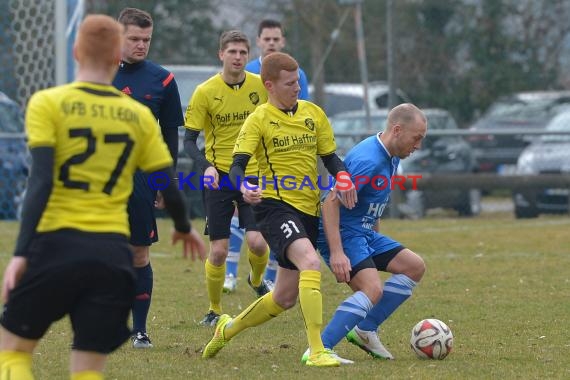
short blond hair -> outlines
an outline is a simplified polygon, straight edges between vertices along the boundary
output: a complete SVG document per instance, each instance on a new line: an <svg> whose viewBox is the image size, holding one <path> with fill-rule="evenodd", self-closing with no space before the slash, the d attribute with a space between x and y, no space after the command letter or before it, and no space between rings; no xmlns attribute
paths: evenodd
<svg viewBox="0 0 570 380"><path fill-rule="evenodd" d="M111 17L106 15L97 14L87 16L81 24L79 28L75 44L76 52L76 56L79 63L98 64L105 66L111 66L119 64L117 58L122 46L122 42L123 26Z"/></svg>
<svg viewBox="0 0 570 380"><path fill-rule="evenodd" d="M263 82L270 81L275 81L279 79L280 72L283 70L291 72L299 70L299 66L296 60L288 54L280 52L273 52L263 58L263 61L261 67L261 77Z"/></svg>

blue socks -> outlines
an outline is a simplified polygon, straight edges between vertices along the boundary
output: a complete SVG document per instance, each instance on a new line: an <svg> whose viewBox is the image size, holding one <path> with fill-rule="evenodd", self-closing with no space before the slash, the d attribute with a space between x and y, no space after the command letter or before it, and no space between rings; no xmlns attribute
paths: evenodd
<svg viewBox="0 0 570 380"><path fill-rule="evenodd" d="M151 301L152 290L153 286L153 272L150 262L147 266L139 268L135 268L137 278L136 283L136 295L132 310L133 322L133 331L146 333L146 323Z"/></svg>
<svg viewBox="0 0 570 380"><path fill-rule="evenodd" d="M278 265L275 255L272 250L271 252L270 250L270 255L266 269L264 279L267 280L271 281L275 283Z"/></svg>
<svg viewBox="0 0 570 380"><path fill-rule="evenodd" d="M231 221L229 243L229 250L226 262L226 275L233 275L236 279L238 275L238 268L240 257L241 249L244 239L244 230L239 228L239 219L237 216L233 216Z"/></svg>
<svg viewBox="0 0 570 380"><path fill-rule="evenodd" d="M416 282L405 275L401 274L397 274L391 276L385 283L382 298L370 311L364 320L357 324L361 330L370 331L376 331L381 324L403 303L411 296L413 288L416 286Z"/></svg>
<svg viewBox="0 0 570 380"><path fill-rule="evenodd" d="M336 310L331 320L327 325L321 335L324 347L331 349L335 347L358 322L365 318L373 306L373 304L363 291L358 291L343 301L341 305Z"/></svg>

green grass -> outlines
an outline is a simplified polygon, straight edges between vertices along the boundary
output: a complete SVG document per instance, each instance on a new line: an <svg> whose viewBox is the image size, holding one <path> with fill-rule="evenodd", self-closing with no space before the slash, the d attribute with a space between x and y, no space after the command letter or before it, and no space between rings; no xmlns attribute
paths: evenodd
<svg viewBox="0 0 570 380"><path fill-rule="evenodd" d="M353 366L325 369L308 368L300 364L300 358L307 346L299 310L297 306L269 323L239 335L212 360L201 360L199 351L211 337L212 329L196 325L208 308L201 263L183 259L178 248L170 247L167 237L171 225L166 221L160 221L163 241L153 247L155 286L148 328L155 346L152 350L135 351L127 344L110 357L106 372L108 379L282 379L301 378L322 379L344 378L425 379L570 379L570 342L568 333L570 285L570 219L566 216L543 217L533 220L516 221L509 213L470 219L459 219L445 216L414 221L387 220L382 222L382 230L424 257L428 268L425 276L412 297L383 326L381 339L397 359L389 362L374 360L344 341L336 347L340 355L357 361ZM441 319L451 327L455 337L454 351L443 361L418 360L409 348L409 333L416 322L429 317ZM51 328L34 355L34 372L38 379L67 379L68 356L71 337L67 321L61 321ZM223 296L224 311L235 315L255 299L246 282L247 266L242 259L237 293ZM330 318L337 304L349 294L348 286L336 284L331 273L324 267L323 285L325 321ZM0 227L3 238L0 242L0 263L4 266L13 247L17 224L3 222Z"/></svg>

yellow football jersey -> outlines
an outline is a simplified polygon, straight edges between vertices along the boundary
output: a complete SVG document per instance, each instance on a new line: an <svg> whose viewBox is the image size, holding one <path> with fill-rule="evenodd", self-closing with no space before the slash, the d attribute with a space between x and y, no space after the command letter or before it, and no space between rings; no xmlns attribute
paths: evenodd
<svg viewBox="0 0 570 380"><path fill-rule="evenodd" d="M282 200L299 210L310 215L318 216L320 209L319 195L320 191L319 186L324 186L327 182L318 179L317 156L335 153L336 147L333 131L327 117L322 109L311 102L299 100L296 112L285 112L268 103L261 106L247 119L242 128L235 145L234 154L246 154L256 157L259 162L260 172L260 179L259 184L263 190L263 197Z"/></svg>
<svg viewBox="0 0 570 380"><path fill-rule="evenodd" d="M26 114L26 130L29 148L54 147L54 180L51 195L37 228L38 232L52 231L63 228L71 228L91 232L115 232L129 236L129 228L127 216L127 201L132 191L134 171L138 168L147 171L151 171L172 166L172 159L160 133L160 128L149 109L111 86L82 82L76 82L37 92L30 98Z"/></svg>
<svg viewBox="0 0 570 380"><path fill-rule="evenodd" d="M241 127L248 116L260 105L267 101L267 92L259 75L246 72L246 78L242 85L232 88L223 81L221 74L217 74L198 86L193 94L186 112L186 118L185 127L192 130L204 131L205 143L205 158L219 170L228 173L232 162L232 152ZM246 174L257 176L258 170L255 159L248 164Z"/></svg>

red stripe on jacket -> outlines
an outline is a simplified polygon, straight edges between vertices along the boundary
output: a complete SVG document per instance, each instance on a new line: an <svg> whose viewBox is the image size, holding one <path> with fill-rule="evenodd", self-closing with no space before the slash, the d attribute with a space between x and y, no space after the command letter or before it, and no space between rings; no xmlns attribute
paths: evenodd
<svg viewBox="0 0 570 380"><path fill-rule="evenodd" d="M174 79L174 75L173 73L169 73L169 74L166 79L165 78L162 82L164 88L165 87Z"/></svg>

